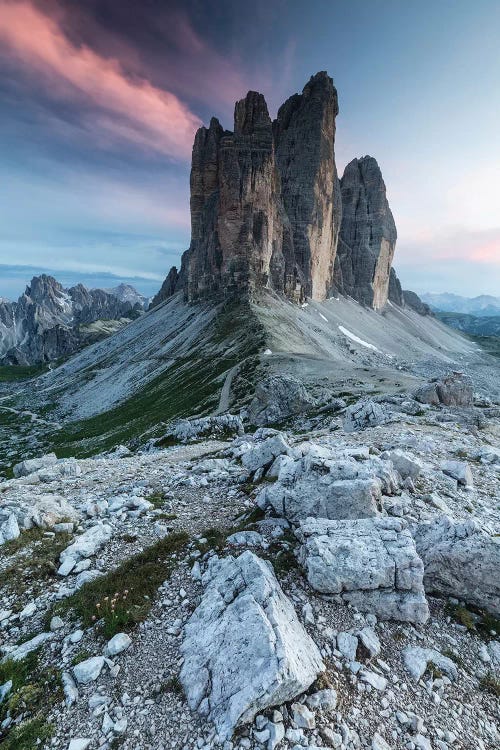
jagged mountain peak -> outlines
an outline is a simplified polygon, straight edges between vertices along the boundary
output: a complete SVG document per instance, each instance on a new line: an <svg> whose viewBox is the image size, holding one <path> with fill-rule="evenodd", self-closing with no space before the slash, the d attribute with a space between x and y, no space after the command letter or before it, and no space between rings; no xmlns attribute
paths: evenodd
<svg viewBox="0 0 500 750"><path fill-rule="evenodd" d="M255 91L248 91L246 97L235 103L234 118L234 135L251 135L260 130L270 130L271 126L271 119L269 115L267 104L263 94Z"/></svg>
<svg viewBox="0 0 500 750"><path fill-rule="evenodd" d="M5 364L31 365L54 360L70 355L100 335L98 330L90 332L85 327L99 320L118 321L121 326L124 319L134 317L143 311L148 301L128 285L121 285L116 290L90 289L80 283L66 290L52 275L41 274L32 278L25 291L16 302L0 302L0 361ZM108 325L103 331L103 335L115 331L116 327Z"/></svg>
<svg viewBox="0 0 500 750"><path fill-rule="evenodd" d="M339 111L337 91L327 71L319 71L308 80L301 93L294 94L283 103L272 124L264 96L253 90L235 104L234 131L225 131L215 117L211 119L210 126L199 128L194 140L191 175L191 245L183 255L180 272L173 268L151 304L156 305L181 289L187 301L251 296L261 289L271 289L298 303L307 299L324 300L335 290L379 311L383 310L389 298L395 305L404 305L403 291L392 266L397 236L396 226L387 200L385 184L377 161L371 154L355 158L346 167L340 182L335 161L335 118Z"/></svg>

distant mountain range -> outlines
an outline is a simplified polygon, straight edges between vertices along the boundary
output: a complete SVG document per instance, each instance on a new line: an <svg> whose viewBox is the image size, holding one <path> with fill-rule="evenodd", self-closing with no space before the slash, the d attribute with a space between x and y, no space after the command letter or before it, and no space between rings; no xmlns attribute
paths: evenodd
<svg viewBox="0 0 500 750"><path fill-rule="evenodd" d="M481 295L473 298L469 298L450 293L435 294L435 293L420 294L422 301L428 304L433 311L461 313L478 317L483 317L500 316L500 297L496 297L489 295Z"/></svg>
<svg viewBox="0 0 500 750"><path fill-rule="evenodd" d="M51 276L43 274L33 278L23 294L16 302L0 299L0 364L30 365L53 361L71 354L89 344L104 338L143 313L149 305L149 300L140 294L131 285L121 284L112 290L88 289L81 284L66 289Z"/></svg>

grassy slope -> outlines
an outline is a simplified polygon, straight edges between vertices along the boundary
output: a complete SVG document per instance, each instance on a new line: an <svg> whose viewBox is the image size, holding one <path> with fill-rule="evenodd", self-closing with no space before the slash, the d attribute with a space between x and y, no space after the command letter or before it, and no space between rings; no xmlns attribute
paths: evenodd
<svg viewBox="0 0 500 750"><path fill-rule="evenodd" d="M226 306L216 319L209 336L199 342L188 357L178 358L170 368L152 381L144 388L111 410L84 420L68 424L51 438L51 446L59 457L70 456L86 456L135 439L143 440L164 430L161 424L174 418L212 413L217 406L226 372L237 363L254 355L263 347L264 331L246 304L234 304ZM248 367L245 373L248 378Z"/></svg>
<svg viewBox="0 0 500 750"><path fill-rule="evenodd" d="M26 380L36 377L46 372L48 368L46 365L18 366L7 365L5 366L0 366L0 382L12 382Z"/></svg>
<svg viewBox="0 0 500 750"><path fill-rule="evenodd" d="M484 317L452 312L435 312L437 318L447 325L456 329L464 332L473 336L488 337L498 337L500 334L500 316Z"/></svg>

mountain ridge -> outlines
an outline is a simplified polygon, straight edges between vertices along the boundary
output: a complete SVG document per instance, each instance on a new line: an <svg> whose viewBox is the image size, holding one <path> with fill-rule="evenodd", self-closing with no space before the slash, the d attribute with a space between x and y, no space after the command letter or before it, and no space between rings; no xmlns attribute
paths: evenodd
<svg viewBox="0 0 500 750"><path fill-rule="evenodd" d="M480 295L473 297L467 297L451 293L424 293L420 295L422 300L436 310L443 312L453 312L474 315L478 317L486 317L500 315L500 297L496 297L492 295Z"/></svg>
<svg viewBox="0 0 500 750"><path fill-rule="evenodd" d="M381 312L389 300L403 307L405 303L400 283L392 266L397 234L380 167L372 156L351 160L339 181L335 159L335 119L339 111L337 91L326 71L320 71L307 82L302 91L289 97L279 109L276 119L272 123L263 94L251 91L234 105L234 131L224 130L216 118L211 119L209 127L201 127L195 135L190 180L191 244L182 257L180 270L171 268L160 291L151 302L153 307L181 289L187 301L250 296L260 289L272 290L301 305L310 298L321 302L333 294L345 294Z"/></svg>
<svg viewBox="0 0 500 750"><path fill-rule="evenodd" d="M0 301L0 364L28 366L53 361L69 356L84 346L116 330L144 311L147 301L129 285L120 285L115 290L87 289L82 283L66 289L50 275L43 274L34 277L16 302L5 300ZM97 326L98 321L106 321L108 326ZM115 325L108 325L111 320Z"/></svg>

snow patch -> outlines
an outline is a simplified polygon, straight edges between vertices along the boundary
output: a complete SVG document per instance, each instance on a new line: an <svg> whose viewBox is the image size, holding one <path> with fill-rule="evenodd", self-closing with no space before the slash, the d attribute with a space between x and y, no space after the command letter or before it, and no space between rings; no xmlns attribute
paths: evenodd
<svg viewBox="0 0 500 750"><path fill-rule="evenodd" d="M350 339L359 344L363 346L372 350L380 353L380 350L372 344L369 343L363 340L351 332L343 326L339 324L339 330L346 336Z"/></svg>

